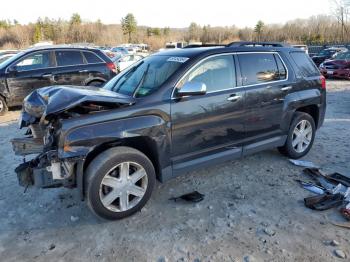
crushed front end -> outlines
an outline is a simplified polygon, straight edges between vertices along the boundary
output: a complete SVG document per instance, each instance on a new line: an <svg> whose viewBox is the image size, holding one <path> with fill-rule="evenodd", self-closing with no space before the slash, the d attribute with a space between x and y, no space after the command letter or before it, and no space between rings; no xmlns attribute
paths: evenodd
<svg viewBox="0 0 350 262"><path fill-rule="evenodd" d="M25 187L32 186L43 188L48 188L64 186L65 187L78 187L82 185L82 168L86 155L82 153L68 154L66 148L70 149L69 145L63 142L65 139L62 134L62 131L65 121L74 120L76 125L70 126L73 129L78 126L80 117L84 116L88 117L96 113L118 108L132 104L131 100L114 92L94 87L53 86L39 89L34 91L25 98L19 121L19 128L28 128L23 138L15 138L11 140L14 152L17 155L23 156L24 160L15 170L20 185Z"/></svg>

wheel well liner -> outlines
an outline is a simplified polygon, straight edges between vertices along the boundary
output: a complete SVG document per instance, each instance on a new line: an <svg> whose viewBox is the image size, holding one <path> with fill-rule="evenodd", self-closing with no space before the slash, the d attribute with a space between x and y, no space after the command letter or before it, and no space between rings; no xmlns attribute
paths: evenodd
<svg viewBox="0 0 350 262"><path fill-rule="evenodd" d="M316 128L318 126L319 116L319 109L317 105L309 105L307 106L301 107L296 109L296 111L301 112L307 113L312 116L312 117L314 120Z"/></svg>
<svg viewBox="0 0 350 262"><path fill-rule="evenodd" d="M110 148L118 146L125 146L133 148L138 150L147 156L151 161L156 171L157 179L159 179L161 170L158 157L158 153L157 149L156 144L152 139L148 137L144 137L140 136L141 137L126 138L112 142L105 143L98 146L92 151L86 157L84 162L83 171L85 171L90 163L92 162L95 157L104 151Z"/></svg>

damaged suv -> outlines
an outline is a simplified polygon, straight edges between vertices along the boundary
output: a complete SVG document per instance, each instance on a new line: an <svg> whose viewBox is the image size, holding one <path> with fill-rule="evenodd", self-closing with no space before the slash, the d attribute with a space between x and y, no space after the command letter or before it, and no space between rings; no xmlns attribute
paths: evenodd
<svg viewBox="0 0 350 262"><path fill-rule="evenodd" d="M51 86L36 90L25 98L19 123L20 128L29 127L25 137L11 140L15 153L22 156L36 154L32 159L19 165L16 169L20 185L47 188L64 186L79 189L81 198L87 200L88 205L95 214L106 219L119 219L130 215L141 209L149 199L157 178L162 182L188 171L223 161L237 158L262 150L277 147L281 153L291 158L299 158L307 154L313 144L316 130L323 124L326 106L325 80L309 57L302 50L276 43L237 42L226 46L180 49L154 54L138 62L109 81L103 88L88 87Z"/></svg>

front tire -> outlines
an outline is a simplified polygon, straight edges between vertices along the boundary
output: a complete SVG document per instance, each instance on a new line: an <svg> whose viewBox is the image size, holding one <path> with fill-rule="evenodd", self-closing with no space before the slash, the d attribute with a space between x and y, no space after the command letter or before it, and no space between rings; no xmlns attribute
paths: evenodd
<svg viewBox="0 0 350 262"><path fill-rule="evenodd" d="M309 114L302 112L295 112L288 134L288 136L284 146L277 148L282 154L287 156L293 159L297 159L302 157L306 155L310 150L313 144L315 136L316 130L314 119Z"/></svg>
<svg viewBox="0 0 350 262"><path fill-rule="evenodd" d="M135 149L128 147L116 147L104 151L93 160L88 167L86 173L85 186L88 205L91 210L98 216L110 220L115 220L124 218L129 216L140 210L146 203L149 199L155 184L156 177L154 168L151 161L141 152Z"/></svg>
<svg viewBox="0 0 350 262"><path fill-rule="evenodd" d="M8 108L5 100L1 95L0 98L0 116L4 115L8 110Z"/></svg>

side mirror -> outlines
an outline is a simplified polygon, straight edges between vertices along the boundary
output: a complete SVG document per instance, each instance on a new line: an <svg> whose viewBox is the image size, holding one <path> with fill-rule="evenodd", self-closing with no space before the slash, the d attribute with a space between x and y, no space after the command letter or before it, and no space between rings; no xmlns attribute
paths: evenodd
<svg viewBox="0 0 350 262"><path fill-rule="evenodd" d="M207 90L206 86L204 83L200 82L186 82L177 93L177 96L181 97L186 96L202 95L206 94Z"/></svg>
<svg viewBox="0 0 350 262"><path fill-rule="evenodd" d="M8 69L8 72L11 72L9 73L13 72L17 72L17 66L16 65L12 65L14 66L10 66Z"/></svg>

